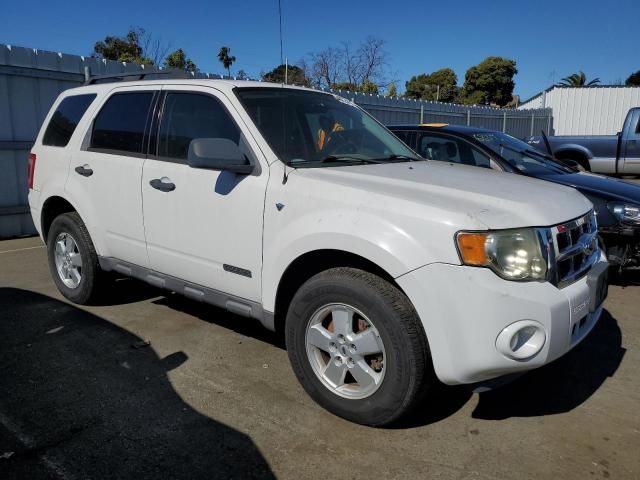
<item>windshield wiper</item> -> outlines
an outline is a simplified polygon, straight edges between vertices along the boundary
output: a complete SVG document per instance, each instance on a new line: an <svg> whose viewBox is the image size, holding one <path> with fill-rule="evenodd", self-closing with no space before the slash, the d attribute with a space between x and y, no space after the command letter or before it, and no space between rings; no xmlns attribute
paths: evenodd
<svg viewBox="0 0 640 480"><path fill-rule="evenodd" d="M346 155L330 155L318 161L319 163L340 162L348 162L355 163L353 162L364 163L369 163L373 164L382 163L386 163L382 160L374 159L365 159L357 157Z"/></svg>
<svg viewBox="0 0 640 480"><path fill-rule="evenodd" d="M422 159L415 157L406 155L398 154L393 154L379 160L402 160L415 161L419 161Z"/></svg>
<svg viewBox="0 0 640 480"><path fill-rule="evenodd" d="M560 164L553 158L543 153L533 149L521 150L517 149L501 143L499 146L506 149L522 155L527 156L530 158L536 159L540 157L548 161L553 164L553 167L557 168L565 172L570 173L574 171L570 168ZM508 159L507 159L512 166L518 169L518 166Z"/></svg>

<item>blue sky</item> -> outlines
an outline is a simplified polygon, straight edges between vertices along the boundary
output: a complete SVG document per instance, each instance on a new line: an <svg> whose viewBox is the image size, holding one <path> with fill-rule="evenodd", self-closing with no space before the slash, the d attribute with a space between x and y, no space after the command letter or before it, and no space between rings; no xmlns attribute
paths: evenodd
<svg viewBox="0 0 640 480"><path fill-rule="evenodd" d="M292 62L310 53L347 40L354 45L371 34L387 41L391 72L403 91L405 81L412 75L447 67L454 68L462 85L466 69L490 55L504 56L517 60L516 93L525 99L580 68L590 78L598 76L605 84L623 80L632 72L640 69L638 22L640 18L640 0L600 1L589 0L559 1L468 1L440 2L421 0L349 2L345 1L304 1L282 0L285 56ZM0 18L0 43L85 55L91 54L94 43L109 34L125 34L130 26L141 26L177 48L182 47L204 72L223 72L216 56L220 46L229 45L237 59L231 73L241 69L254 76L277 65L280 59L277 7L277 0L214 1L196 0L157 0L146 2L112 0L105 2L66 0L10 2L10 7L3 8Z"/></svg>

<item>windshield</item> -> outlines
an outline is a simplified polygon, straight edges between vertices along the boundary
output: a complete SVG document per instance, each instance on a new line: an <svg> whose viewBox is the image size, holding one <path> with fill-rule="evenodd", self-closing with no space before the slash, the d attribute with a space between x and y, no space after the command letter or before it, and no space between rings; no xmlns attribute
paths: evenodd
<svg viewBox="0 0 640 480"><path fill-rule="evenodd" d="M576 173L569 168L564 166L541 152L535 150L528 144L509 135L498 132L478 132L473 134L473 138L483 143L499 154L513 167L521 172L535 176L538 175L546 175L570 173Z"/></svg>
<svg viewBox="0 0 640 480"><path fill-rule="evenodd" d="M415 160L419 159L416 154L365 112L342 97L318 92L278 88L236 88L235 92L243 106L271 148L282 161L293 167L315 167Z"/></svg>

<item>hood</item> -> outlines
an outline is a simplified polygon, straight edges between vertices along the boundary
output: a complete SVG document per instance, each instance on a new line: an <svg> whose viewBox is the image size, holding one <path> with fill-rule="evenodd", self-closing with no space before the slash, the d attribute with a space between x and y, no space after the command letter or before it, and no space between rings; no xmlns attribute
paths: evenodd
<svg viewBox="0 0 640 480"><path fill-rule="evenodd" d="M555 174L542 177L554 182L573 187L585 194L599 197L606 201L618 201L640 205L640 186L620 179L584 172L579 173L563 174Z"/></svg>
<svg viewBox="0 0 640 480"><path fill-rule="evenodd" d="M574 189L523 176L470 166L431 161L421 161L370 165L299 169L294 173L314 181L320 181L357 190L359 199L378 209L388 209L391 215L399 202L403 208L422 212L423 217L453 226L469 229L498 229L534 226L550 226L581 216L592 208L592 203ZM348 201L345 190L334 188L334 192ZM394 205L389 205L388 198L402 200ZM327 185L328 192L333 188Z"/></svg>

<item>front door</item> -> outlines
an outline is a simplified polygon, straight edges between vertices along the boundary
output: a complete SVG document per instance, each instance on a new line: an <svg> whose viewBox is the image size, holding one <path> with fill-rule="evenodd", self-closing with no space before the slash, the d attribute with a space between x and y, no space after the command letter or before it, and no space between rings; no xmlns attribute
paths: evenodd
<svg viewBox="0 0 640 480"><path fill-rule="evenodd" d="M259 152L235 110L225 107L223 94L212 88L200 87L196 92L193 87L167 86L164 90L157 131L157 143L144 166L142 184L144 223L150 265L153 270L193 283L253 301L260 301L261 283L263 211L268 172L259 162L254 152ZM186 164L190 141L196 138L224 138L235 142L257 168L252 175L241 175L226 171L192 168Z"/></svg>
<svg viewBox="0 0 640 480"><path fill-rule="evenodd" d="M623 136L624 142L622 146L622 156L624 160L623 166L620 173L629 174L640 174L640 110L636 110L631 114L633 118L629 119L629 125L625 125L625 129L623 132Z"/></svg>

